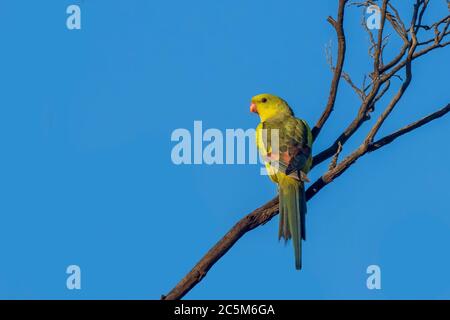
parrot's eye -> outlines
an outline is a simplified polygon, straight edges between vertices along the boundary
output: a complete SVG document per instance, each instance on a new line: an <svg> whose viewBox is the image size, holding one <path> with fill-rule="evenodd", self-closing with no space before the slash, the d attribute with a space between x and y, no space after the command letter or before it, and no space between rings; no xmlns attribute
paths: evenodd
<svg viewBox="0 0 450 320"><path fill-rule="evenodd" d="M262 100L262 103L266 103L267 102L267 98L262 98L261 102Z"/></svg>

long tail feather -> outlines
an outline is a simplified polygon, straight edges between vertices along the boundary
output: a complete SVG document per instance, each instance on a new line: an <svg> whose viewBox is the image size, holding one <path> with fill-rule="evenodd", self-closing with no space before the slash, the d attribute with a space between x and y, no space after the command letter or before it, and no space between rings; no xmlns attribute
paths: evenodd
<svg viewBox="0 0 450 320"><path fill-rule="evenodd" d="M287 177L279 181L279 206L280 214L279 235L279 239L284 238L286 241L292 238L295 257L295 263L296 269L301 269L302 265L301 255L302 243L302 239L306 238L305 222L306 206L304 185L303 183L289 177Z"/></svg>
<svg viewBox="0 0 450 320"><path fill-rule="evenodd" d="M306 215L307 211L306 198L304 183L301 183L299 187L299 203L300 209L301 229L301 238L306 241Z"/></svg>

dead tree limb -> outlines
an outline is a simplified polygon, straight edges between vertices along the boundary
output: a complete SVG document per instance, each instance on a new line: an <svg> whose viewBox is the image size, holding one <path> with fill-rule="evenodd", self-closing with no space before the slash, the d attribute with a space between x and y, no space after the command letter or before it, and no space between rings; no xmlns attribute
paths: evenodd
<svg viewBox="0 0 450 320"><path fill-rule="evenodd" d="M344 30L343 26L344 20L344 13L346 5L349 0L339 0L338 13L337 20L336 20L330 16L326 20L332 25L336 32L338 41L338 54L336 66L334 68L334 72L330 87L330 90L328 100L325 109L322 114L312 131L314 139L317 137L333 110L335 103L345 58L346 46L346 42Z"/></svg>

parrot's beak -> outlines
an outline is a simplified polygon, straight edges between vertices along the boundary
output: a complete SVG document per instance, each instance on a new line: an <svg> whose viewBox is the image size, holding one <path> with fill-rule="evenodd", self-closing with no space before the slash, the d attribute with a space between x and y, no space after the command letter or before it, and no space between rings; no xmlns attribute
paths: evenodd
<svg viewBox="0 0 450 320"><path fill-rule="evenodd" d="M252 102L250 106L250 112L254 113L258 113L257 109L257 105L256 104Z"/></svg>

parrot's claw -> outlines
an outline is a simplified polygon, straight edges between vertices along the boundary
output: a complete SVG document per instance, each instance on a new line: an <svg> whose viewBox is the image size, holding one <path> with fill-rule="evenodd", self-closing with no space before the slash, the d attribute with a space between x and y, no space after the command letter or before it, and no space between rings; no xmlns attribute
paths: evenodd
<svg viewBox="0 0 450 320"><path fill-rule="evenodd" d="M307 174L302 171L300 171L300 179L301 181L309 183L310 181L310 180L307 175Z"/></svg>
<svg viewBox="0 0 450 320"><path fill-rule="evenodd" d="M308 178L307 174L300 170L301 171L294 172L288 175L291 177L299 181L309 183L310 181L309 176Z"/></svg>

